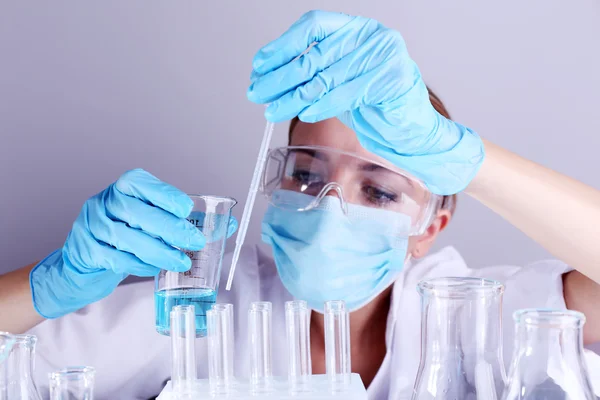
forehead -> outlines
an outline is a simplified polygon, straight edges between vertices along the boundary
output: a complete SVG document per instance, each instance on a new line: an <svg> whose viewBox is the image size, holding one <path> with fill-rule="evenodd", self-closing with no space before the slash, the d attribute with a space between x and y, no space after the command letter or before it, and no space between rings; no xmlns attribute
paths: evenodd
<svg viewBox="0 0 600 400"><path fill-rule="evenodd" d="M365 158L394 168L387 160L368 151L362 147L355 132L336 118L333 118L315 123L306 123L299 121L294 128L291 136L290 145L295 146L323 146L355 154Z"/></svg>

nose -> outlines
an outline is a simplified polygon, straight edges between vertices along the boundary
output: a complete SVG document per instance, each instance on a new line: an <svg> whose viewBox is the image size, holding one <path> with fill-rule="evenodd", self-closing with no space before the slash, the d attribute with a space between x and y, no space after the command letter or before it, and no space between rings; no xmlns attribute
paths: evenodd
<svg viewBox="0 0 600 400"><path fill-rule="evenodd" d="M329 196L336 197L339 199L341 209L346 216L348 214L347 205L344 196L343 189L337 182L331 182L325 185L316 198L313 202L316 206L325 196Z"/></svg>

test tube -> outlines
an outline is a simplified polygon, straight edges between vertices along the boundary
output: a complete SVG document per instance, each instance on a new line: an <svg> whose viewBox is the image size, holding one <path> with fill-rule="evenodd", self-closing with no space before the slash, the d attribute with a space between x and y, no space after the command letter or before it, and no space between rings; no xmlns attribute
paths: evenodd
<svg viewBox="0 0 600 400"><path fill-rule="evenodd" d="M306 301L287 301L285 305L286 328L288 349L288 380L291 391L298 392L308 390L312 371L310 340L310 322L309 324L310 313Z"/></svg>
<svg viewBox="0 0 600 400"><path fill-rule="evenodd" d="M95 369L91 367L68 367L66 368L49 374L49 384L50 400L93 400L94 393L94 387Z"/></svg>
<svg viewBox="0 0 600 400"><path fill-rule="evenodd" d="M249 322L249 342L251 354L251 383L253 391L266 391L270 389L272 378L271 332L272 328L272 304L269 302L253 302L250 306L248 318Z"/></svg>
<svg viewBox="0 0 600 400"><path fill-rule="evenodd" d="M343 390L349 385L351 376L351 355L350 342L349 315L344 301L329 301L325 303L325 343L326 373L329 380L330 388L334 391L339 391Z"/></svg>
<svg viewBox="0 0 600 400"><path fill-rule="evenodd" d="M214 393L226 393L230 391L231 386L233 379L233 354L232 319L233 309L224 304L207 311L207 325L208 347L209 371L209 382L210 390Z"/></svg>
<svg viewBox="0 0 600 400"><path fill-rule="evenodd" d="M171 330L170 328L171 340L172 368L171 380L173 391L179 393L188 392L192 390L193 384L197 378L196 367L195 344L196 335L195 316L195 307L192 305L177 305L172 308L170 314Z"/></svg>
<svg viewBox="0 0 600 400"><path fill-rule="evenodd" d="M227 343L223 351L226 351L223 368L227 371L226 375L233 379L234 373L233 366L234 368L234 346L235 342L234 337L234 325L233 304L225 303L217 303L212 306L212 309L225 313L223 315L226 320L225 325L228 329L224 332L223 343Z"/></svg>

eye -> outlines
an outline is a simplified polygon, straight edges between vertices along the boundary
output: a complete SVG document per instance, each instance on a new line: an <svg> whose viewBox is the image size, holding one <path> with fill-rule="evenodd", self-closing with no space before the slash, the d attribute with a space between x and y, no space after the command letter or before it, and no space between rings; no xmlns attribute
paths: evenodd
<svg viewBox="0 0 600 400"><path fill-rule="evenodd" d="M366 200L370 203L382 207L388 205L389 203L393 203L397 202L398 196L394 193L389 192L385 190L377 188L373 186L367 186L363 188L363 192L366 196Z"/></svg>
<svg viewBox="0 0 600 400"><path fill-rule="evenodd" d="M317 183L321 183L322 179L320 175L311 172L306 170L297 169L292 172L292 178L297 182L302 185L310 186Z"/></svg>

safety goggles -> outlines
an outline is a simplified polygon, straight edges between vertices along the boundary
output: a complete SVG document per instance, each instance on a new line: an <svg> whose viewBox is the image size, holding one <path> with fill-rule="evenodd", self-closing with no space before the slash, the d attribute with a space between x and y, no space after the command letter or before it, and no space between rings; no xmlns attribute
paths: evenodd
<svg viewBox="0 0 600 400"><path fill-rule="evenodd" d="M273 206L292 211L309 211L327 204L330 208L332 201L324 202L325 196L337 195L342 212L356 221L379 219L383 222L398 220L399 216L405 222L401 228L393 229L395 234L402 236L420 235L428 228L442 203L442 196L431 193L421 181L392 165L328 147L316 146L290 146L273 149L269 152L262 178L262 191ZM300 195L289 196L293 192Z"/></svg>

